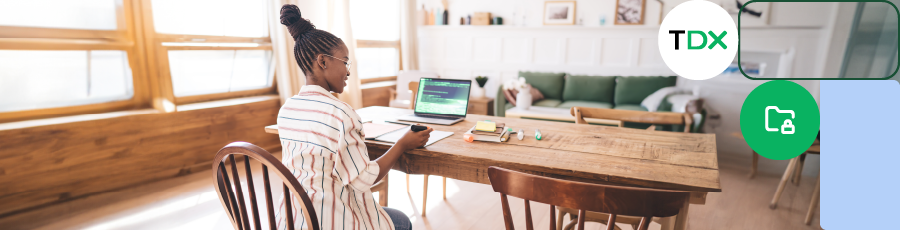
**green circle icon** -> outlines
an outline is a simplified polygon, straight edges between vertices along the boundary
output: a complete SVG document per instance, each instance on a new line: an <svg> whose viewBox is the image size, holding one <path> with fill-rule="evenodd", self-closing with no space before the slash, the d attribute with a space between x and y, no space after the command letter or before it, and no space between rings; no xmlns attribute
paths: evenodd
<svg viewBox="0 0 900 230"><path fill-rule="evenodd" d="M740 116L741 133L750 147L759 154L767 158L775 160L784 160L793 158L805 152L813 143L819 131L820 125L820 115L818 106L815 100L809 92L799 84L784 80L773 80L760 85L749 94L742 106Z"/></svg>

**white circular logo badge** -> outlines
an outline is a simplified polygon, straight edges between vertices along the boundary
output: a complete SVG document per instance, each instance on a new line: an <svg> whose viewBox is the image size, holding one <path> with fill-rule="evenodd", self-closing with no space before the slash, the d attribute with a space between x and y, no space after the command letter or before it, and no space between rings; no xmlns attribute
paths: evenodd
<svg viewBox="0 0 900 230"><path fill-rule="evenodd" d="M732 18L721 6L705 0L692 0L680 4L670 11L661 24L658 36L658 45L662 58L668 67L680 76L693 80L703 80L711 78L723 73L732 62L737 51L738 39L737 29Z"/></svg>

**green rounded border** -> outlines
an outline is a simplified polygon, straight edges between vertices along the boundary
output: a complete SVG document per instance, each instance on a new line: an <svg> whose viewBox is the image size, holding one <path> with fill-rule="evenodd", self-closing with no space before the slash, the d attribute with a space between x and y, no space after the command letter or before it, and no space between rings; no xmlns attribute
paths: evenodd
<svg viewBox="0 0 900 230"><path fill-rule="evenodd" d="M744 8L749 4L755 2L880 2L890 4L898 15L900 19L900 11L894 3L886 0L863 0L847 1L835 0L831 1L827 0L826 1L818 0L752 0L743 4L738 14L738 52L738 63L742 62L740 57L741 49L740 41L741 17L744 11ZM744 72L741 65L738 65L740 72L747 78L751 80L887 80L895 76L900 68L900 58L898 58L898 64L892 74L883 78L757 78L751 77ZM900 38L900 23L898 23L898 38ZM900 39L898 39L898 47L900 47Z"/></svg>

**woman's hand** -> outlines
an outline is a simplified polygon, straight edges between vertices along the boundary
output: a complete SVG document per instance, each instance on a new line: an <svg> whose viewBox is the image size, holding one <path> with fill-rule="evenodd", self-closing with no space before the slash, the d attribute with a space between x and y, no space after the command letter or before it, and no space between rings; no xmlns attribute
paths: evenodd
<svg viewBox="0 0 900 230"><path fill-rule="evenodd" d="M433 130L433 128L429 127L425 130L414 132L411 130L407 131L396 143L396 146L401 147L404 151L411 150L416 148L423 147L427 142L430 137L430 134Z"/></svg>

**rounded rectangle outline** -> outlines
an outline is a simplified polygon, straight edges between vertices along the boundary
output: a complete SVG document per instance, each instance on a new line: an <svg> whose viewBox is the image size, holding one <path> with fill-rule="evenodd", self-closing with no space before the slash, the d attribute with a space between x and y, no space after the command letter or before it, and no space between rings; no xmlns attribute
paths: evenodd
<svg viewBox="0 0 900 230"><path fill-rule="evenodd" d="M858 2L880 2L889 4L893 7L899 18L900 18L900 11L894 3L886 0L852 0L848 1L842 0L824 0L826 1L818 0L752 0L743 4L738 14L738 23L737 27L738 33L738 63L742 61L740 55L741 51L740 32L741 16L744 12L744 8L749 4L755 2ZM740 63L738 67L743 76L751 80L887 80L895 76L900 68L900 58L898 58L898 62L894 71L891 75L883 78L757 78L751 77L745 73ZM898 23L898 49L900 49L900 23Z"/></svg>

